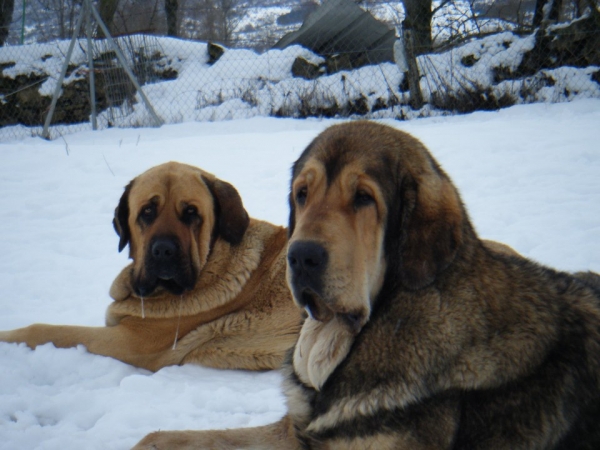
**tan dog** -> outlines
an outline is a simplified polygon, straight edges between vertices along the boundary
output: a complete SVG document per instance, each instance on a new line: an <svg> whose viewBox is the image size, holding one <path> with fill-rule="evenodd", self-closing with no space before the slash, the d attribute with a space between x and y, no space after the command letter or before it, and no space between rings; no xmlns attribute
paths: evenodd
<svg viewBox="0 0 600 450"><path fill-rule="evenodd" d="M599 449L600 441L600 277L590 272L574 276L546 268L513 254L504 247L487 248L476 235L454 185L419 140L392 128L365 121L330 127L311 143L293 167L287 277L296 303L308 313L297 343L284 364L288 414L281 422L259 428L200 432L191 431L154 433L146 437L136 448L169 449L215 448L308 449Z"/></svg>
<svg viewBox="0 0 600 450"><path fill-rule="evenodd" d="M50 342L59 347L72 347L82 343L92 353L108 356L153 371L172 364L195 363L217 368L261 370L280 367L285 352L295 343L302 317L293 303L285 282L286 229L268 223L248 218L239 195L233 186L197 168L173 162L152 168L133 180L126 188L115 213L114 226L120 236L119 251L128 245L133 263L116 278L110 292L115 301L108 308L105 327L58 326L37 324L21 329L0 333L0 341L24 342L31 348Z"/></svg>

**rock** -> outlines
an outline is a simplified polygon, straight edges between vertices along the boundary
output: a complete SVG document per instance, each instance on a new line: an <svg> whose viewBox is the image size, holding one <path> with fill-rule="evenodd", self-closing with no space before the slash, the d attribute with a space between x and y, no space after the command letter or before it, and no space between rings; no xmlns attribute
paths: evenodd
<svg viewBox="0 0 600 450"><path fill-rule="evenodd" d="M209 64L211 65L218 61L225 51L225 48L219 45L212 42L208 42L207 45L207 50L209 58L208 63Z"/></svg>
<svg viewBox="0 0 600 450"><path fill-rule="evenodd" d="M312 80L318 77L322 74L322 70L319 66L308 61L302 57L297 57L293 62L291 70L294 77L303 78L308 80Z"/></svg>
<svg viewBox="0 0 600 450"><path fill-rule="evenodd" d="M350 54L343 53L339 54L335 54L327 57L326 60L327 73L330 74L335 73L339 71L346 70L352 70L353 66L352 62L349 55Z"/></svg>
<svg viewBox="0 0 600 450"><path fill-rule="evenodd" d="M536 32L534 48L525 54L517 71L518 75L532 75L542 69L553 68L565 66L584 67L600 65L600 35L597 31L600 27L600 13L594 10L589 16L576 20L565 26L554 26L546 28L541 28Z"/></svg>

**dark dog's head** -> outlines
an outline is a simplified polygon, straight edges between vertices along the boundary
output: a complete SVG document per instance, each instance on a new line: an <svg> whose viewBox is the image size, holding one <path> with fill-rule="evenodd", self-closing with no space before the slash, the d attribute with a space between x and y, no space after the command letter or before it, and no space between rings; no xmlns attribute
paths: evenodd
<svg viewBox="0 0 600 450"><path fill-rule="evenodd" d="M160 287L174 294L179 294L194 287L198 276L205 264L215 239L223 239L234 246L240 242L250 222L238 193L233 186L198 168L174 162L170 162L150 169L133 180L126 188L115 211L113 226L120 237L119 252L129 243L130 255L134 262L132 281L134 292L140 296L149 296Z"/></svg>
<svg viewBox="0 0 600 450"><path fill-rule="evenodd" d="M336 315L356 334L368 320L373 302L385 283L400 289L417 290L429 285L452 261L463 238L464 210L454 187L423 145L410 135L389 127L370 122L353 122L331 127L319 135L302 154L293 167L291 190L287 279L296 303L317 320L327 322Z"/></svg>

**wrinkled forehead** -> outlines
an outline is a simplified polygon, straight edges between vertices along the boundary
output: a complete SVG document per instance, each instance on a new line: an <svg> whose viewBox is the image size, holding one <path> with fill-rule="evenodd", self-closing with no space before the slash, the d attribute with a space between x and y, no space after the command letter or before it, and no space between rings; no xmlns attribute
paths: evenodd
<svg viewBox="0 0 600 450"><path fill-rule="evenodd" d="M346 185L352 185L367 179L373 179L385 192L385 181L394 181L397 171L395 162L389 153L379 151L362 141L354 141L347 139L341 138L339 139L313 142L294 166L293 182L303 182L309 184L315 181L323 183L328 187L340 181Z"/></svg>
<svg viewBox="0 0 600 450"><path fill-rule="evenodd" d="M306 149L293 167L293 180L311 168L318 165L322 166L328 185L335 181L341 174L350 171L361 172L378 182L384 190L400 183L404 175L411 174L413 178L419 178L424 175L436 174L440 169L429 153L419 141L407 134L389 127L370 123L351 123L332 127L319 135Z"/></svg>
<svg viewBox="0 0 600 450"><path fill-rule="evenodd" d="M214 178L214 176L199 169L181 164L174 164L170 163L150 169L135 179L129 197L129 201L131 205L142 205L150 201L156 202L160 204L169 201L179 201L188 202L197 201L201 198L207 199L211 197L209 189L202 177Z"/></svg>
<svg viewBox="0 0 600 450"><path fill-rule="evenodd" d="M309 157L302 166L299 171L293 182L293 187L300 184L311 186L322 185L326 190L333 186L343 186L347 187L358 186L362 181L372 180L379 185L381 180L389 179L392 175L389 166L361 158L334 161L330 160L323 160L316 157Z"/></svg>

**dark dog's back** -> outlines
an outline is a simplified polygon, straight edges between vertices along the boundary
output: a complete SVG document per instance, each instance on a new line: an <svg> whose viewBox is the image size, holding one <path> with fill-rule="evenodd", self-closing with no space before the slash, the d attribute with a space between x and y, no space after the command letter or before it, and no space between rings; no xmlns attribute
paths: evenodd
<svg viewBox="0 0 600 450"><path fill-rule="evenodd" d="M578 272L573 275L581 281L594 290L600 298L600 275L594 272L590 271L584 272Z"/></svg>
<svg viewBox="0 0 600 450"><path fill-rule="evenodd" d="M457 431L455 448L473 449L502 448L600 449L600 402L600 294L589 282L597 282L599 277L591 272L584 277L558 272L518 258L500 257L499 268L507 279L503 280L497 300L505 305L495 316L500 321L486 326L487 344L496 350L483 362L485 370L493 369L496 382L460 392L461 417ZM491 343L495 340L501 345L496 346Z"/></svg>
<svg viewBox="0 0 600 450"><path fill-rule="evenodd" d="M600 427L590 425L600 422L600 313L599 276L589 273L570 275L549 269L517 256L488 249L476 235L454 185L420 142L402 133L375 124L357 123L333 127L314 140L293 168L290 247L319 248L308 256L305 269L293 256L291 285L296 302L310 313L287 369L290 417L309 448L424 448L503 449L600 448ZM366 255L379 230L384 230L382 241L385 267L375 257L363 268L364 279L372 281L377 268L386 267L383 283L369 305L347 301L339 279L352 279L346 255ZM347 323L360 329L356 337L347 331ZM352 215L342 201L354 198ZM344 239L337 238L346 223L351 223ZM372 284L358 284L360 292L372 289ZM366 310L369 316L361 330L360 323ZM351 234L363 225L360 236ZM328 352L324 352L319 341L327 344ZM350 250L344 243L348 241L355 243ZM358 180L356 186L344 180ZM375 236L370 242L365 233ZM361 264L358 256L353 267Z"/></svg>
<svg viewBox="0 0 600 450"><path fill-rule="evenodd" d="M430 286L418 291L400 289L395 285L384 286L369 322L355 340L352 350L319 391L307 388L293 373L291 362L287 369L291 375L290 391L300 392L311 407L311 418L305 428L304 438L310 448L322 448L320 442L343 442L349 439L382 448L403 448L407 435L416 440L409 448L504 449L534 448L547 449L600 449L600 309L600 298L594 290L576 277L548 269L523 259L504 255L491 255L474 241L475 249L457 256L455 263Z"/></svg>

